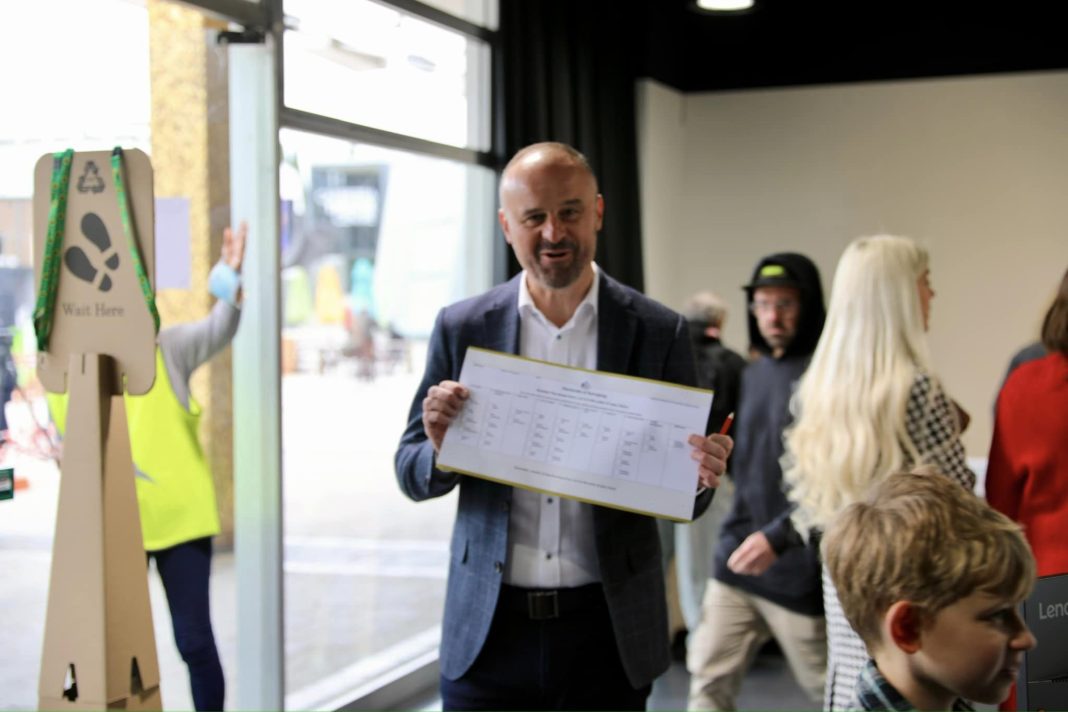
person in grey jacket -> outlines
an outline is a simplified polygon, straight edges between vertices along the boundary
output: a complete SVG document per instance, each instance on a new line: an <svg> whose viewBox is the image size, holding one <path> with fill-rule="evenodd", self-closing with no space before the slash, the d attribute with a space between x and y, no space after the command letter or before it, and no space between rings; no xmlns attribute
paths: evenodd
<svg viewBox="0 0 1068 712"><path fill-rule="evenodd" d="M416 502L460 489L452 540L440 655L442 700L444 709L644 709L652 681L669 666L666 602L655 518L522 489L437 469L437 454L447 430L469 393L457 380L467 347L474 346L580 367L690 385L695 383L694 361L684 318L612 279L592 262L605 204L587 160L577 150L563 144L542 142L520 150L504 170L501 180L499 222L524 272L505 284L440 311L430 339L426 368L396 454L396 474L402 491ZM728 436L695 434L688 439L704 494L694 496L696 513L707 507L732 445Z"/></svg>
<svg viewBox="0 0 1068 712"><path fill-rule="evenodd" d="M782 434L790 421L789 401L796 382L804 371L822 330L825 313L819 271L807 257L794 253L779 253L760 260L747 286L750 342L762 354L743 371L734 429L736 444L729 466L736 493L720 534L714 562L714 576L705 593L701 621L691 638L687 664L691 674L690 709L732 710L742 680L758 649L774 635L802 688L817 702L823 695L826 649L818 552L814 546L801 544L789 523L790 506L783 489L779 459L783 452Z"/></svg>

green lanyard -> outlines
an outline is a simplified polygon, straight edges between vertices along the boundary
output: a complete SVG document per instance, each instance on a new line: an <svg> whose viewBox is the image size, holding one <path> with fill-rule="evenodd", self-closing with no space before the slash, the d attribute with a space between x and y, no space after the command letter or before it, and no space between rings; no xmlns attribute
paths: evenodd
<svg viewBox="0 0 1068 712"><path fill-rule="evenodd" d="M60 261L59 254L62 247L64 229L66 221L66 208L73 149L68 149L64 152L54 154L50 199L49 219L39 288L33 318L34 327L37 338L39 350L47 352L51 333L55 299L57 291Z"/></svg>
<svg viewBox="0 0 1068 712"><path fill-rule="evenodd" d="M131 258L143 296L154 323L154 333L158 334L160 326L160 317L156 306L153 289L149 281L142 262L136 238L136 233L130 216L129 201L124 182L123 159L123 149L117 146L113 150L111 160L112 172L124 231Z"/></svg>
<svg viewBox="0 0 1068 712"><path fill-rule="evenodd" d="M63 152L54 154L48 229L46 238L40 284L33 316L34 327L40 352L48 350L53 323L54 307L58 286L60 255L63 244L71 165L74 153L71 148ZM153 318L155 334L159 332L160 320L152 289L146 274L137 244L136 235L130 215L128 196L124 185L123 152L120 146L112 151L111 163L117 199L127 244L142 293L149 311Z"/></svg>

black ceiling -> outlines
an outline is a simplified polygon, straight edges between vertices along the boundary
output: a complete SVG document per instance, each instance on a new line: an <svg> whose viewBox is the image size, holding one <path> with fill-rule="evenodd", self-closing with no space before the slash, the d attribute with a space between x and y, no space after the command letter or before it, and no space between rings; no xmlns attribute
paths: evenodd
<svg viewBox="0 0 1068 712"><path fill-rule="evenodd" d="M646 0L639 35L644 43L640 73L684 91L702 91L1068 68L1068 40L1059 0L1005 0L999 5L983 1L925 0L910 2L889 2L885 0L756 0L756 8L741 15L710 15L693 9L691 0Z"/></svg>

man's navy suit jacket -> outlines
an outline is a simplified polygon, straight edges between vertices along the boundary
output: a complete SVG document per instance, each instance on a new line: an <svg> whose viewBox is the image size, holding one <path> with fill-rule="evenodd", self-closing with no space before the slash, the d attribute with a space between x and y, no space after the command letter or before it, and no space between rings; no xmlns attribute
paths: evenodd
<svg viewBox="0 0 1068 712"><path fill-rule="evenodd" d="M395 457L396 473L402 491L416 502L443 495L460 485L458 508L453 531L440 654L441 674L455 680L467 671L484 645L495 610L508 550L509 516L513 487L436 469L434 451L422 427L422 402L429 388L444 380L458 380L467 346L475 346L507 353L519 353L518 289L522 274L482 294L450 306L440 311L429 343L426 370L412 404L409 421ZM622 661L630 682L637 689L650 683L669 666L667 615L660 545L655 518L594 505L594 526L601 579ZM597 320L597 370L689 385L696 384L694 359L686 322L681 316L599 271L600 281ZM695 499L696 514L706 509L713 490Z"/></svg>

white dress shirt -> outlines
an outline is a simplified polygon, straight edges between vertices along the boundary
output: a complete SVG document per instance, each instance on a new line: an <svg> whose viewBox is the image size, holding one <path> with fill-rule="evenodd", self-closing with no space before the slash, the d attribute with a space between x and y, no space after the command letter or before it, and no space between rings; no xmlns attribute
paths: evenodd
<svg viewBox="0 0 1068 712"><path fill-rule="evenodd" d="M573 587L601 580L594 538L592 505L565 498L514 488L509 525L509 551L503 579L505 583L526 588L560 588ZM597 363L597 308L599 289L599 271L594 263L594 279L591 287L569 321L559 329L541 313L535 305L526 284L525 271L520 282L518 305L520 320L520 355L545 361L594 370Z"/></svg>

